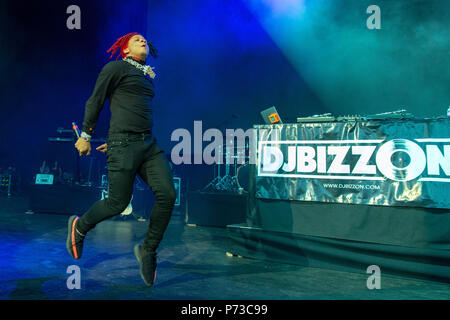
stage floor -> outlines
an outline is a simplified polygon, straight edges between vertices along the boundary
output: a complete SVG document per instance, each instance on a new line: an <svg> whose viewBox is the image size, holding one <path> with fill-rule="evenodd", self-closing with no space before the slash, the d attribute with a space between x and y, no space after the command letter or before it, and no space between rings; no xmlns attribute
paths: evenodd
<svg viewBox="0 0 450 320"><path fill-rule="evenodd" d="M409 299L450 299L450 284L411 279L397 278L381 275L381 290L368 290L365 284L369 275L267 262L226 255L228 238L226 228L185 226L184 216L173 216L159 251L157 279L153 288L146 287L140 277L138 264L133 253L133 245L143 240L149 221L141 222L131 218L126 220L112 219L103 222L88 234L83 251L83 257L79 260L72 260L65 248L67 215L43 214L25 214L28 199L0 197L0 239L1 243L0 260L0 299L172 299L217 299L221 300L260 299ZM68 290L66 282L71 275L65 271L70 265L79 266L81 274L81 289Z"/></svg>

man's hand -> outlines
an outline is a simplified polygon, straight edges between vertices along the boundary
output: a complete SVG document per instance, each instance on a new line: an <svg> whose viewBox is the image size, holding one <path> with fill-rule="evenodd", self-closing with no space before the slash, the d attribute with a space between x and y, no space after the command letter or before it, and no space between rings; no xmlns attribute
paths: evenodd
<svg viewBox="0 0 450 320"><path fill-rule="evenodd" d="M102 145L101 145L95 149L103 153L107 152L107 145L106 143Z"/></svg>
<svg viewBox="0 0 450 320"><path fill-rule="evenodd" d="M75 146L75 147L78 151L80 156L85 155L90 155L91 151L91 146L90 142L86 141L81 138L79 138L76 143Z"/></svg>

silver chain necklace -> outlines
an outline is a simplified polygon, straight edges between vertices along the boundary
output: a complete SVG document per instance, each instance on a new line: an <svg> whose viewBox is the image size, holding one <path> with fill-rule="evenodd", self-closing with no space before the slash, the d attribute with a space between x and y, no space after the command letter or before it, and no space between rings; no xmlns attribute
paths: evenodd
<svg viewBox="0 0 450 320"><path fill-rule="evenodd" d="M123 60L129 63L134 66L138 69L144 72L144 74L148 74L153 80L155 78L155 74L152 67L148 65L146 65L144 66L137 62L132 59L132 58L127 57L123 59Z"/></svg>

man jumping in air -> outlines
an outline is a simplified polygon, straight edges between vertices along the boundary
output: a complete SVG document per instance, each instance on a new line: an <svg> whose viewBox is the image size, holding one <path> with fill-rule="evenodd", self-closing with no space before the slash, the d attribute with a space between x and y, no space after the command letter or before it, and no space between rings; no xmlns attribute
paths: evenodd
<svg viewBox="0 0 450 320"><path fill-rule="evenodd" d="M70 216L68 223L67 250L74 259L80 259L86 234L100 222L108 218L118 215L126 209L132 197L134 182L137 173L148 184L157 199L151 211L149 227L143 244L135 244L134 252L139 263L141 277L148 286L152 286L156 277L157 255L156 250L162 239L170 219L176 198L172 174L163 150L158 146L155 138L152 134L152 112L151 105L154 94L154 88L152 80L155 76L152 68L145 63L149 53L156 59L156 48L141 35L137 33L130 33L118 39L108 51L112 58L118 50L123 60L110 62L105 65L98 76L93 93L86 103L82 133L75 146L81 156L91 154L90 141L100 112L107 97L110 102L111 116L107 142L96 149L101 152L107 152L108 178L108 197L95 203L82 217Z"/></svg>

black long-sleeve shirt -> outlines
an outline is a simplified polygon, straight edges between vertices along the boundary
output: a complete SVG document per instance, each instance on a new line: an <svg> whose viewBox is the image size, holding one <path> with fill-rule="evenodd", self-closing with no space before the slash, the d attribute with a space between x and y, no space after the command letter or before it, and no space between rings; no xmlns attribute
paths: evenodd
<svg viewBox="0 0 450 320"><path fill-rule="evenodd" d="M83 131L90 135L94 132L98 117L106 99L110 100L111 117L110 121L109 134L114 133L134 132L139 133L151 131L153 125L151 103L154 96L154 87L151 78L140 70L126 61L121 60L119 61L112 61L106 64L101 71L98 77L92 94L86 103L83 124ZM145 61L134 58L140 64L145 65Z"/></svg>

